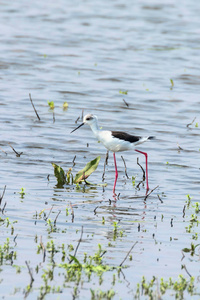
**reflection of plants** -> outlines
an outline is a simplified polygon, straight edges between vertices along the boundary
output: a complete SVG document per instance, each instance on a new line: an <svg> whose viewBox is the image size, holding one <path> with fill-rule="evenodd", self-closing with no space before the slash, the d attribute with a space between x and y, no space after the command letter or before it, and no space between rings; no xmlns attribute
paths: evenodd
<svg viewBox="0 0 200 300"><path fill-rule="evenodd" d="M167 280L163 280L165 279L161 278L159 283L158 280L154 275L151 281L147 282L146 278L143 275L142 282L137 284L137 288L135 296L135 299L140 299L140 296L145 295L149 297L149 299L161 299L161 295L163 295L169 291L170 291L170 295L173 294L174 298L177 299L184 299L184 293L186 290L188 294L192 296L194 293L194 277L190 277L188 281L183 275L179 275L178 280L175 281L170 278Z"/></svg>
<svg viewBox="0 0 200 300"><path fill-rule="evenodd" d="M0 244L0 265L3 265L4 261L10 261L11 265L13 264L13 260L16 260L17 254L15 250L14 252L10 246L10 240L11 239L7 238L5 243L4 243L2 247Z"/></svg>
<svg viewBox="0 0 200 300"><path fill-rule="evenodd" d="M194 240L198 240L199 230L197 230L197 233L195 229L199 226L200 222L199 217L198 215L200 210L199 206L199 202L197 202L191 205L191 201L192 197L188 194L186 204L187 202L187 208L191 210L192 208L194 213L191 214L189 221L189 225L185 227L187 233L192 233L192 239ZM186 247L181 250L185 253L189 253L192 256L197 255L195 254L196 248L200 246L200 244L197 244L191 243L190 247Z"/></svg>
<svg viewBox="0 0 200 300"><path fill-rule="evenodd" d="M103 291L99 289L95 291L96 290L90 289L91 295L91 300L99 300L103 299L110 300L115 296L115 291L112 289L111 289L107 291Z"/></svg>
<svg viewBox="0 0 200 300"><path fill-rule="evenodd" d="M119 222L114 221L113 224L113 228L114 226L113 231L113 240L115 241L117 237L122 237L124 234L123 230L119 230L120 226L118 224Z"/></svg>

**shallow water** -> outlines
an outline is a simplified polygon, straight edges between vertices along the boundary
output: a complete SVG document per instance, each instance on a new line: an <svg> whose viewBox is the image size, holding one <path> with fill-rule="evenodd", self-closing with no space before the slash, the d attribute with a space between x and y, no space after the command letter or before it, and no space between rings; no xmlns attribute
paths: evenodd
<svg viewBox="0 0 200 300"><path fill-rule="evenodd" d="M36 0L33 5L23 1L10 3L6 1L1 2L0 84L1 96L0 100L1 122L0 142L1 190L7 185L1 208L7 203L2 219L8 217L14 228L14 232L5 223L1 225L0 245L10 238L10 244L17 253L16 265L21 266L21 273L16 275L16 270L9 262L2 265L0 275L0 296L5 298L21 298L31 279L24 261L28 261L33 270L34 284L28 298L38 298L42 271L49 266L49 261L42 262L42 254L36 254L41 235L44 244L53 239L57 245L77 245L83 225L83 237L77 255L82 258L85 252L93 256L100 243L107 252L104 256L105 262L116 267L122 262L132 245L137 241L132 253L132 261L126 259L127 268L123 270L125 278L121 277L112 288L112 273L105 273L103 282L99 287L103 290L114 288L117 293L115 298L133 299L137 284L143 276L151 280L152 276L177 279L178 274L190 277L181 266L185 264L189 273L197 278L199 274L198 257L186 253L183 259L182 249L198 242L191 237L198 228L192 233L185 232L195 208L191 207L183 212L187 193L192 196L192 203L199 201L199 126L199 54L199 32L200 24L198 3L194 1L175 2L168 0L163 4L157 1L141 1L137 3L117 1L78 1L68 2L59 0L47 4ZM89 161L100 155L101 160L97 170L88 180L94 183L101 183L106 149L94 139L89 127L85 126L72 134L71 130L78 126L75 122L82 112L95 113L103 129L123 130L136 135L152 135L157 138L140 146L140 150L149 152L149 183L151 189L160 186L144 201L145 185L138 190L132 184L131 176L136 176L136 186L142 179L142 172L137 163L137 156L144 167L144 157L133 151L122 153L126 162L129 179L125 177L121 154L117 154L119 176L116 190L120 195L116 202L111 195L114 178L114 166L111 152L106 170L105 181L108 187L88 186L78 191L75 185L57 189L51 162L58 164L66 170L73 166L73 159L76 154L74 175ZM94 277L91 284L86 282L79 289L79 299L89 299L91 289L98 288L98 278ZM53 222L59 212L56 232L48 233L47 221L37 215L43 210ZM64 299L71 296L74 284L70 282L58 297ZM113 240L113 221L118 221L123 235ZM55 101L55 121L46 101ZM37 120L29 98L30 93L41 120ZM62 285L62 280L57 273L51 285ZM63 112L62 105L66 100L70 106ZM24 153L18 158L8 143L18 152ZM70 202L74 210L74 222L72 223ZM23 186L25 193L23 200L19 193ZM39 275L33 268L40 263ZM51 293L46 297L54 299L55 295ZM66 217L66 206L71 214ZM129 92L121 95L120 90ZM124 104L123 98L130 106ZM114 246L108 247L109 242Z"/></svg>

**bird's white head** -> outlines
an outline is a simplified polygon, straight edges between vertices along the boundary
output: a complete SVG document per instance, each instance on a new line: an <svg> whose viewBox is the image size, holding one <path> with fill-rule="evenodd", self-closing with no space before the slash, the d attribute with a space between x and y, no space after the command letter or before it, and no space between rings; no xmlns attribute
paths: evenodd
<svg viewBox="0 0 200 300"><path fill-rule="evenodd" d="M96 129L98 129L98 120L97 116L96 116L92 114L88 114L86 115L85 115L83 119L83 123L81 124L71 132L71 133L73 132L82 126L86 124L90 126L91 128L95 130Z"/></svg>
<svg viewBox="0 0 200 300"><path fill-rule="evenodd" d="M97 116L96 116L92 114L88 114L84 116L83 123L88 125L91 126L95 123L99 122L98 121L98 120Z"/></svg>

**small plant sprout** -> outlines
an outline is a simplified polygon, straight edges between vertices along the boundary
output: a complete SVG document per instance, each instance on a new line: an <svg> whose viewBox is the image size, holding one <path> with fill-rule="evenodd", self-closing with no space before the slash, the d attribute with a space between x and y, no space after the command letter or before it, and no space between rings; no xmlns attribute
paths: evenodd
<svg viewBox="0 0 200 300"><path fill-rule="evenodd" d="M174 82L173 79L170 79L171 84L171 88L170 89L172 90L174 86Z"/></svg>
<svg viewBox="0 0 200 300"><path fill-rule="evenodd" d="M19 193L20 194L20 198L23 199L24 199L24 197L26 193L25 192L25 188L22 187Z"/></svg>
<svg viewBox="0 0 200 300"><path fill-rule="evenodd" d="M186 201L187 207L188 208L189 208L191 203L191 199L194 197L192 197L188 194L186 195L187 199Z"/></svg>
<svg viewBox="0 0 200 300"><path fill-rule="evenodd" d="M200 202L196 202L195 205L195 213L197 213L198 214L200 210L199 203Z"/></svg>
<svg viewBox="0 0 200 300"><path fill-rule="evenodd" d="M132 182L133 188L135 186L136 182L135 183L136 179L136 176L132 176Z"/></svg>
<svg viewBox="0 0 200 300"><path fill-rule="evenodd" d="M119 92L120 94L124 94L127 95L128 94L128 90L124 91L120 90Z"/></svg>
<svg viewBox="0 0 200 300"><path fill-rule="evenodd" d="M66 111L68 108L68 104L69 103L65 102L63 104L63 111Z"/></svg>
<svg viewBox="0 0 200 300"><path fill-rule="evenodd" d="M51 110L52 109L53 110L55 106L54 103L54 101L48 101L48 104Z"/></svg>

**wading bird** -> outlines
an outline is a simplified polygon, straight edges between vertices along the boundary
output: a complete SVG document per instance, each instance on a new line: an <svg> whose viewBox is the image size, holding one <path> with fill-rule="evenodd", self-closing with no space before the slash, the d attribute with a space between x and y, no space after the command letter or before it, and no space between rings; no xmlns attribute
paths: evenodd
<svg viewBox="0 0 200 300"><path fill-rule="evenodd" d="M96 138L109 150L113 152L114 161L115 167L115 180L113 188L113 192L116 196L115 191L115 189L118 176L117 166L116 161L115 152L125 151L133 149L134 147L148 140L155 138L151 136L146 137L134 136L124 132L118 131L101 130L98 125L98 121L97 116L96 116L92 114L88 114L84 116L83 123L78 126L78 127L71 131L71 133L73 132L82 126L86 124L90 126ZM146 187L147 191L149 190L148 179L148 158L147 153L136 149L134 149L136 151L144 155L145 155L146 167Z"/></svg>

